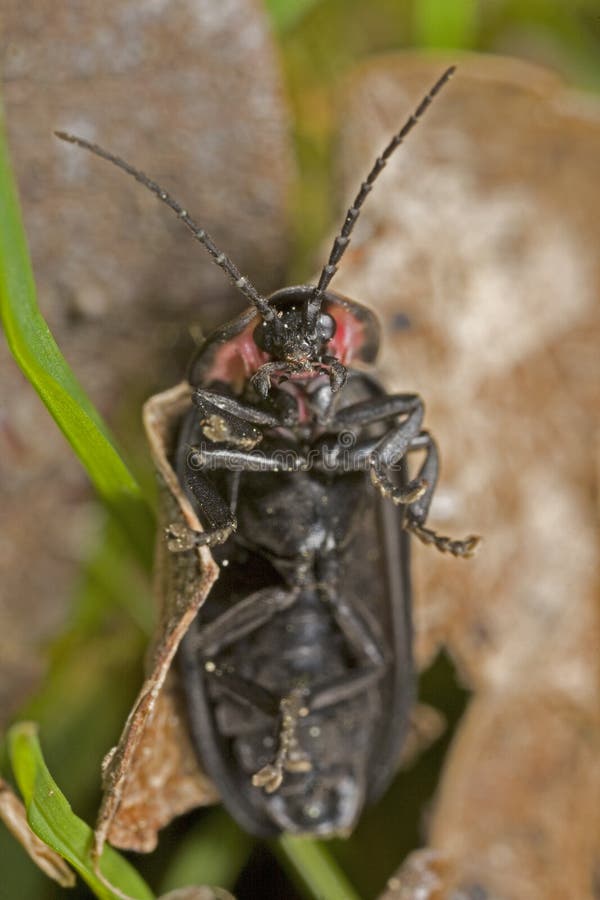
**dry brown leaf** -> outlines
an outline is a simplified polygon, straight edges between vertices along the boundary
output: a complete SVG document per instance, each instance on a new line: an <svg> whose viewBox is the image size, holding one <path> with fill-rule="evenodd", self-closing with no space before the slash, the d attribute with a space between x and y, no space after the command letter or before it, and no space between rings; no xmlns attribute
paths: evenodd
<svg viewBox="0 0 600 900"><path fill-rule="evenodd" d="M165 680L179 644L218 575L218 569L207 547L199 547L174 555L166 547L165 529L169 524L181 524L200 532L202 527L169 462L180 418L191 404L191 389L186 382L148 400L144 408L144 422L159 480L160 508L155 567L155 585L159 615L154 640L149 652L146 678L117 745L106 758L103 770L104 793L95 832L95 854L98 859L107 836L120 847L146 852L155 847L157 830L178 814L198 805L215 802L217 795L209 780L200 773L175 700L174 686Z"/></svg>
<svg viewBox="0 0 600 900"><path fill-rule="evenodd" d="M65 888L73 887L76 882L75 874L64 860L36 836L28 824L26 810L22 802L4 780L0 778L0 818L36 865L50 878Z"/></svg>
<svg viewBox="0 0 600 900"><path fill-rule="evenodd" d="M158 831L175 817L197 807L217 802L219 797L211 783L199 769L196 754L192 745L174 679L168 676L164 686L158 695L153 716L143 731L139 744L132 757L119 807L108 832L108 839L113 846L145 853L151 852L156 848Z"/></svg>

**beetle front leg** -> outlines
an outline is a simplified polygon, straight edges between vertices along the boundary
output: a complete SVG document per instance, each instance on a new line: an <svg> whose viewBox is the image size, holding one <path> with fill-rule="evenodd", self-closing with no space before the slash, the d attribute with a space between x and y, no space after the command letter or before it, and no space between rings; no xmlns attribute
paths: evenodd
<svg viewBox="0 0 600 900"><path fill-rule="evenodd" d="M262 428L275 427L280 424L276 417L236 399L215 391L197 388L192 397L193 404L198 411L202 433L212 443L221 443L247 450L257 445L262 439Z"/></svg>

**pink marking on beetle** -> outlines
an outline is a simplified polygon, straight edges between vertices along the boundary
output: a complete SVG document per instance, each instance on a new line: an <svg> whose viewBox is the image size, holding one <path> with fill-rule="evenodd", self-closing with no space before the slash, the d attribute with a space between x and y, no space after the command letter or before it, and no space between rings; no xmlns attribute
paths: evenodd
<svg viewBox="0 0 600 900"><path fill-rule="evenodd" d="M364 324L351 311L339 306L327 303L326 310L336 321L336 332L328 347L328 352L339 359L341 363L347 367L351 364L355 356L359 355L365 339Z"/></svg>
<svg viewBox="0 0 600 900"><path fill-rule="evenodd" d="M222 344L214 354L213 363L207 372L204 380L208 383L215 381L221 381L230 385L236 393L241 393L245 382L266 362L270 360L270 356L258 348L253 339L253 333L257 323L257 318L251 320L245 328L238 335Z"/></svg>

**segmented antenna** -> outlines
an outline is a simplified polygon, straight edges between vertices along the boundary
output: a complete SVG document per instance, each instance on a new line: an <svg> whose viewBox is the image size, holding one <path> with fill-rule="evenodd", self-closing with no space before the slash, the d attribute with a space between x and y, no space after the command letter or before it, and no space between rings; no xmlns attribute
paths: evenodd
<svg viewBox="0 0 600 900"><path fill-rule="evenodd" d="M275 312L266 299L261 295L247 278L241 274L230 258L217 247L209 234L197 225L181 205L155 182L121 158L108 152L96 144L64 132L56 131L55 135L62 140L79 146L112 163L129 174L151 191L175 212L192 234L205 248L217 264L226 274L236 287L256 308L264 321L272 321L275 317Z"/></svg>
<svg viewBox="0 0 600 900"><path fill-rule="evenodd" d="M334 241L329 258L321 273L318 284L307 303L305 311L306 324L310 331L315 329L324 294L337 270L340 261L350 241L350 237L362 207L375 181L386 165L389 158L400 145L424 114L438 93L454 74L456 67L452 65L444 72L399 131L393 137L375 162L365 181L361 185L360 189L347 213L342 229Z"/></svg>

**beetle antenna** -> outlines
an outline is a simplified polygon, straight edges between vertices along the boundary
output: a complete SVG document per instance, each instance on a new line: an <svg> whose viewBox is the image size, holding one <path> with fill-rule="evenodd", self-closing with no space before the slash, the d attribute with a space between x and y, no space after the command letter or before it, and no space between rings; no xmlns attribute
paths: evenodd
<svg viewBox="0 0 600 900"><path fill-rule="evenodd" d="M167 192L142 172L121 158L108 152L98 145L73 135L57 130L54 134L62 140L79 146L112 163L133 177L152 192L176 213L192 234L205 248L217 264L226 274L236 287L256 308L264 321L272 321L275 317L275 312L266 299L261 295L247 278L241 274L230 258L217 247L209 234L195 223L186 210Z"/></svg>
<svg viewBox="0 0 600 900"><path fill-rule="evenodd" d="M450 79L456 70L456 66L451 66L441 76L402 127L394 136L377 159L346 214L345 220L340 232L336 237L328 260L321 272L318 284L307 302L305 313L306 323L310 331L315 329L324 294L337 270L340 261L350 241L350 237L362 207L375 181L386 165L389 158L402 143L424 114L438 93Z"/></svg>

